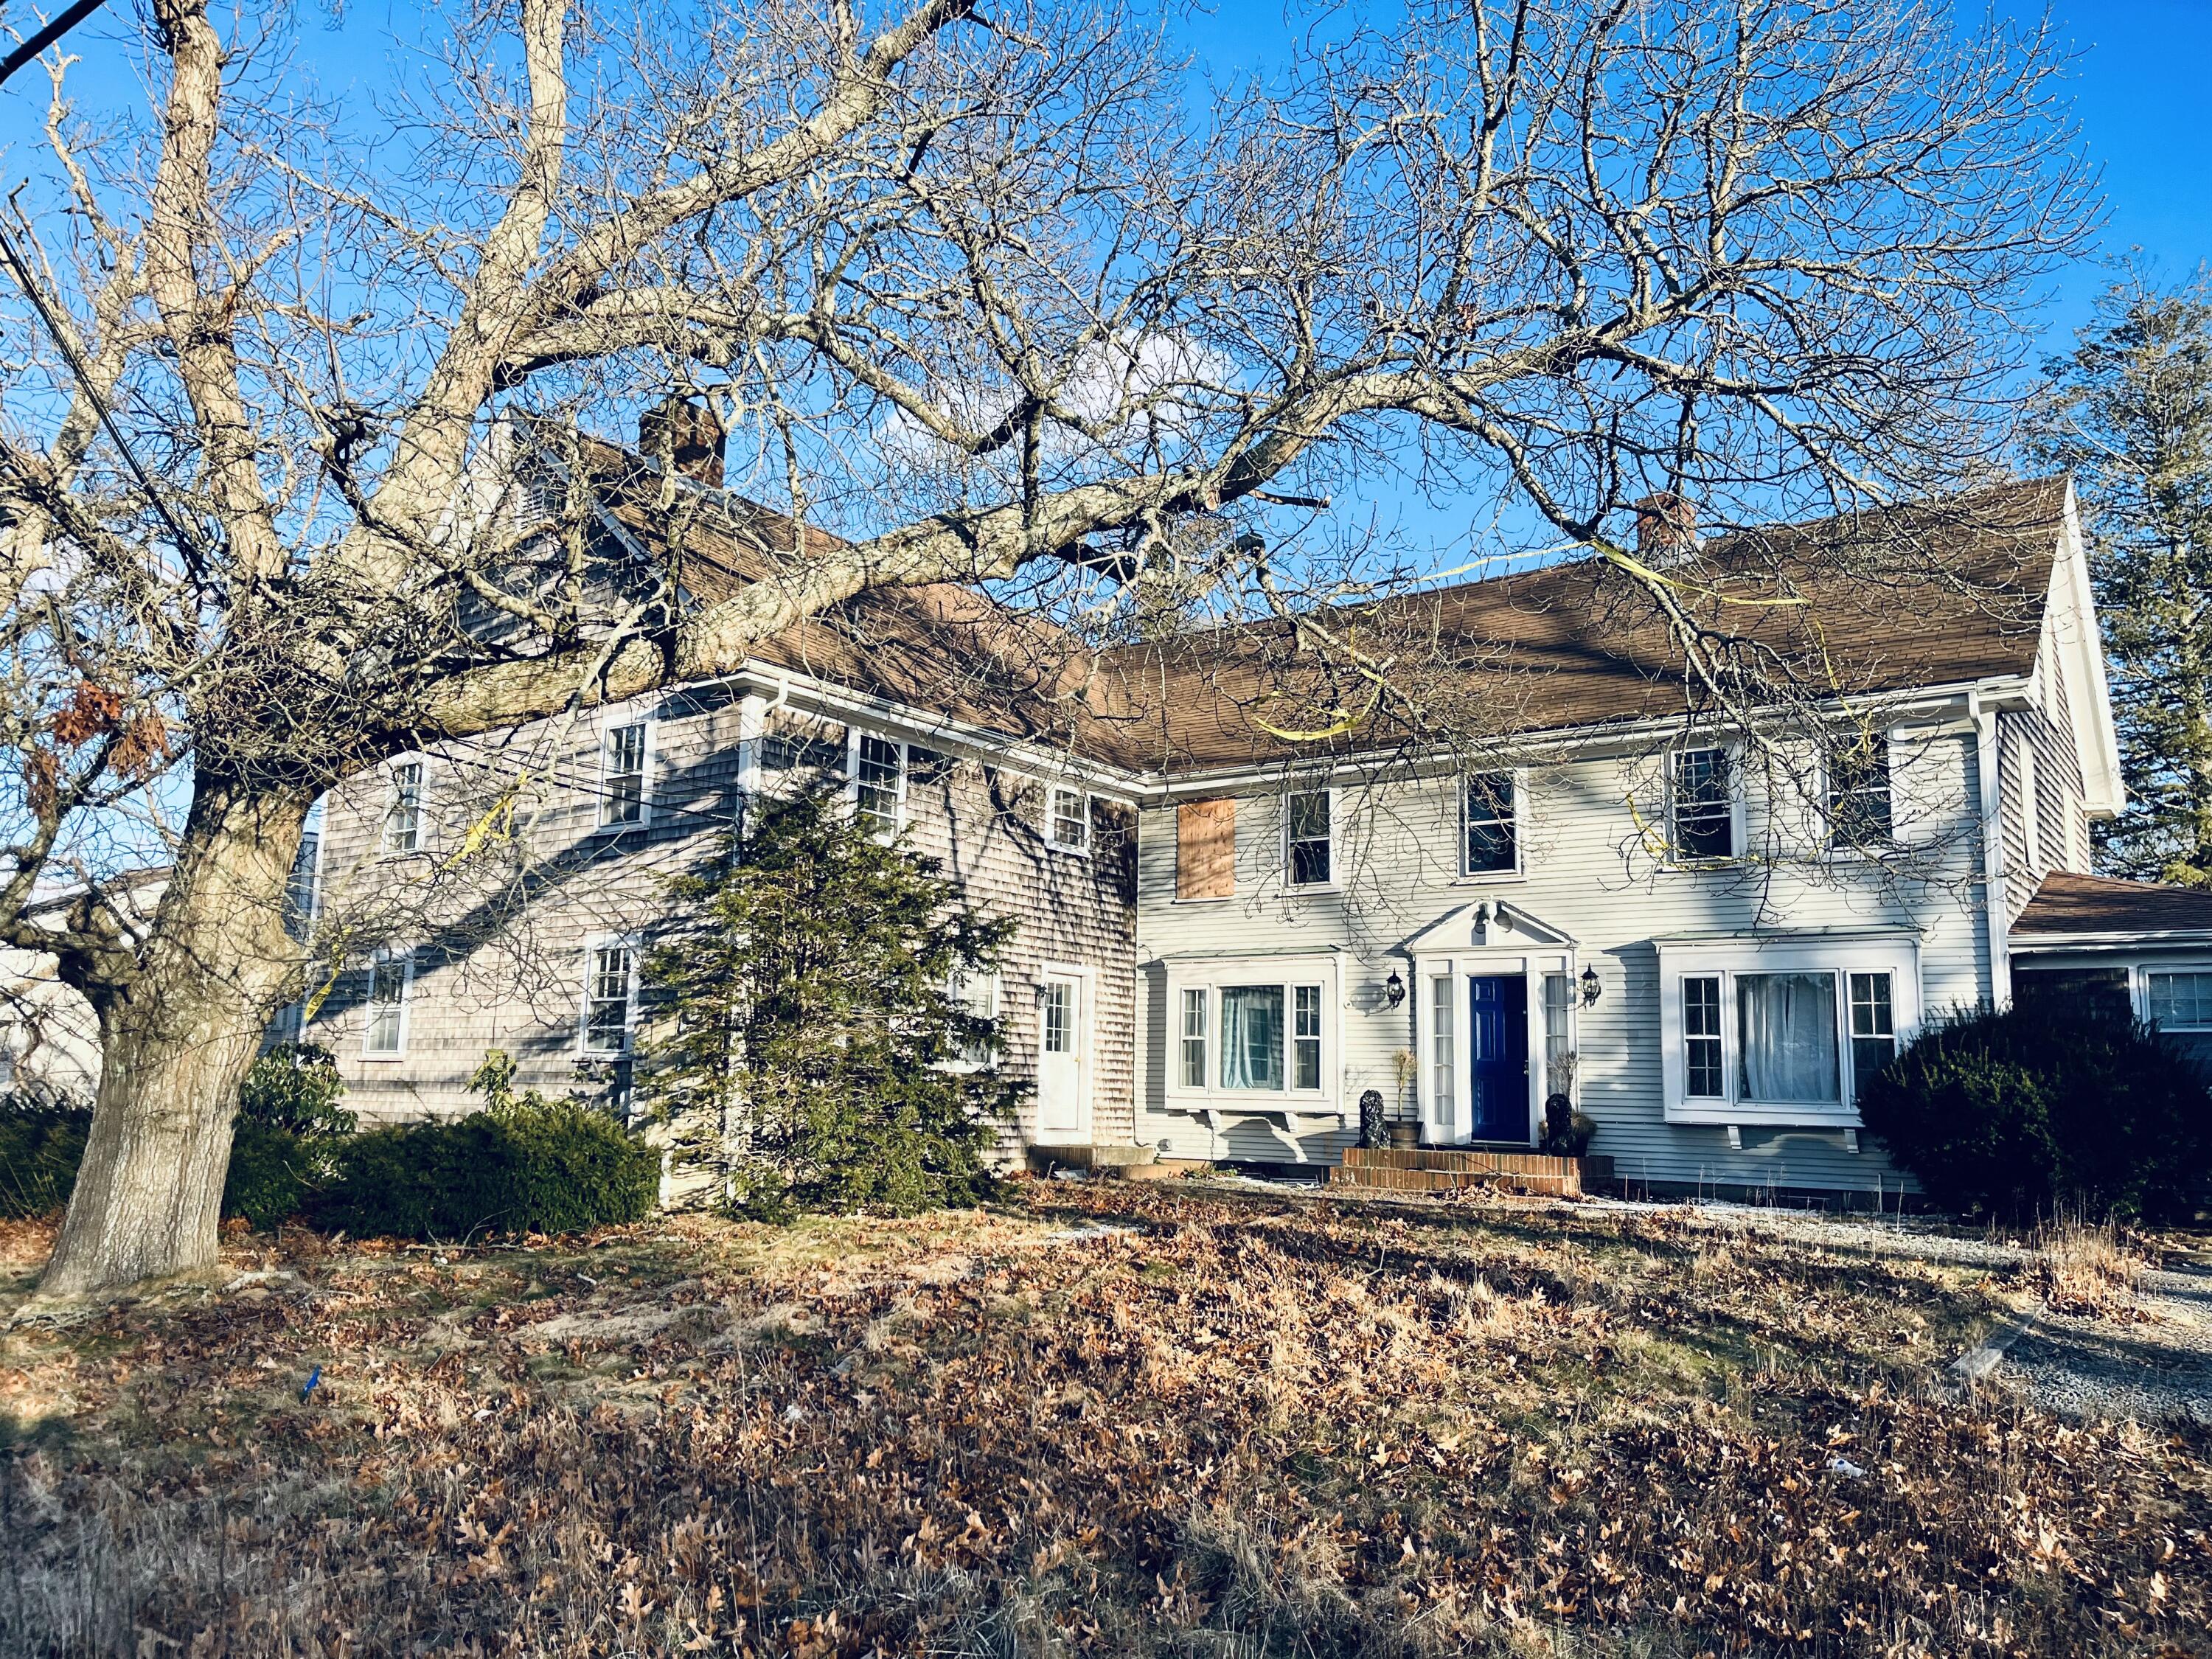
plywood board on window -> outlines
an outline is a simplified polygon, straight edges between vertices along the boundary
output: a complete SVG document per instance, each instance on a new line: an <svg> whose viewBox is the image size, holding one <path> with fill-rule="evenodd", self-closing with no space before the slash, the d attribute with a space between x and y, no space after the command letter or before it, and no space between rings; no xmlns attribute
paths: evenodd
<svg viewBox="0 0 2212 1659"><path fill-rule="evenodd" d="M1187 900L1232 896L1235 890L1235 802L1231 798L1181 803L1177 815L1177 896Z"/></svg>

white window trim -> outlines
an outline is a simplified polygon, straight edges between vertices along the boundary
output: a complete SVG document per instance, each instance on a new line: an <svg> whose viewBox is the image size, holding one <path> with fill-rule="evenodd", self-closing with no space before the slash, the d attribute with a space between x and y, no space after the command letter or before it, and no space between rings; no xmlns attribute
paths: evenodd
<svg viewBox="0 0 2212 1659"><path fill-rule="evenodd" d="M1166 1060L1165 1099L1172 1109L1322 1116L1342 1115L1343 1002L1340 960L1334 952L1309 956L1194 958L1170 963L1165 991L1170 1044ZM1225 1090L1218 1084L1221 1030L1219 990L1224 987L1280 986L1284 994L1284 1090ZM1294 1087L1295 987L1316 984L1322 987L1321 1087L1304 1091ZM1192 1089L1182 1082L1181 1030L1182 994L1187 988L1207 993L1204 1086Z"/></svg>
<svg viewBox="0 0 2212 1659"><path fill-rule="evenodd" d="M2154 961L2136 964L2130 975L2131 1001L2138 1018L2147 1024L2151 1023L2150 979L2154 975L2191 974L2212 974L2212 960L2179 959L2172 961ZM2160 1025L2159 1030L2175 1035L2194 1035L2212 1032L2212 1023L2198 1024Z"/></svg>
<svg viewBox="0 0 2212 1659"><path fill-rule="evenodd" d="M1293 894L1316 894L1339 891L1342 885L1338 790L1333 786L1286 787L1279 798L1281 823L1279 866L1285 891ZM1291 879L1291 801L1294 796L1320 794L1327 797L1328 804L1328 846L1329 875L1326 882L1298 883Z"/></svg>
<svg viewBox="0 0 2212 1659"><path fill-rule="evenodd" d="M370 990L363 998L360 1049L364 1062L386 1063L404 1060L407 1056L410 1041L412 987L416 973L416 950L411 946L403 948L384 947L371 954L368 969ZM368 1042L369 1029L373 1021L374 973L378 965L397 960L402 964L402 976L398 1009L397 1047L390 1049L371 1049Z"/></svg>
<svg viewBox="0 0 2212 1659"><path fill-rule="evenodd" d="M603 711L598 731L598 759L594 808L595 834L611 836L642 830L652 825L656 779L655 749L657 722L648 709L617 706ZM608 764L608 740L614 732L630 726L642 727L640 784L640 816L635 822L611 822L605 817L611 804Z"/></svg>
<svg viewBox="0 0 2212 1659"><path fill-rule="evenodd" d="M1521 768L1479 768L1455 778L1457 835L1455 884L1488 885L1526 881L1528 817L1526 770ZM1505 774L1511 780L1514 861L1510 870L1471 872L1467 866L1469 789L1474 775Z"/></svg>
<svg viewBox="0 0 2212 1659"><path fill-rule="evenodd" d="M604 1060L623 1059L634 1052L638 1007L641 946L641 936L635 933L603 933L588 936L583 944L576 1044L579 1058ZM611 945L623 945L630 951L624 1018L624 1042L620 1048L597 1048L591 1046L590 1019L593 959L599 950Z"/></svg>
<svg viewBox="0 0 2212 1659"><path fill-rule="evenodd" d="M1819 763L1819 793L1816 811L1820 845L1825 857L1843 861L1871 861L1881 856L1881 849L1838 844L1832 820L1832 767L1825 754ZM1887 768L1890 818L1889 848L1894 849L1905 844L1900 823L1899 781L1900 768L1898 742L1893 730L1885 729L1881 734Z"/></svg>
<svg viewBox="0 0 2212 1659"><path fill-rule="evenodd" d="M898 754L898 774L896 792L894 821L888 831L879 830L876 832L885 843L894 839L906 826L908 789L911 770L909 747L907 740L848 724L847 732L846 778L844 798L854 815L859 815L860 780L859 775L860 743L864 737L872 738L894 748Z"/></svg>
<svg viewBox="0 0 2212 1659"><path fill-rule="evenodd" d="M1742 860L1748 842L1746 791L1739 746L1718 740L1673 744L1665 751L1662 780L1665 868L1692 872L1727 868ZM1678 762L1682 756L1714 750L1724 755L1729 782L1731 851L1726 858L1685 858L1680 855L1677 843L1675 807Z"/></svg>
<svg viewBox="0 0 2212 1659"><path fill-rule="evenodd" d="M377 848L380 859L398 859L418 856L428 850L428 805L430 781L428 757L417 754L393 757L382 771L382 810L377 822ZM416 817L413 846L402 848L393 844L392 838L392 818L399 797L398 769L410 765L418 768L415 806Z"/></svg>
<svg viewBox="0 0 2212 1659"><path fill-rule="evenodd" d="M1091 853L1091 795L1079 786L1053 783L1047 785L1044 819L1044 839L1048 848L1076 856L1089 857ZM1072 844L1057 840L1054 833L1057 822L1056 798L1063 793L1077 796L1083 827L1081 842Z"/></svg>
<svg viewBox="0 0 2212 1659"><path fill-rule="evenodd" d="M988 985L988 1010L984 1016L998 1026L1004 1018L1003 995L1004 975L1001 969L991 969L977 976ZM960 1074L973 1074L982 1069L981 1064L957 1054L952 1058L938 1063L938 1070ZM966 1009L959 978L957 975L955 983L947 988L954 1000Z"/></svg>
<svg viewBox="0 0 2212 1659"><path fill-rule="evenodd" d="M1721 1125L1779 1125L1856 1129L1861 1124L1850 1064L1849 974L1886 971L1891 977L1893 1032L1900 1050L1923 1021L1917 941L1904 936L1865 939L1742 939L1657 942L1664 1117L1668 1122ZM1735 981L1741 975L1825 972L1836 975L1839 1103L1745 1102L1739 1094L1740 1026ZM1682 1030L1682 981L1695 977L1721 978L1721 1031L1723 1097L1686 1096L1686 1054Z"/></svg>

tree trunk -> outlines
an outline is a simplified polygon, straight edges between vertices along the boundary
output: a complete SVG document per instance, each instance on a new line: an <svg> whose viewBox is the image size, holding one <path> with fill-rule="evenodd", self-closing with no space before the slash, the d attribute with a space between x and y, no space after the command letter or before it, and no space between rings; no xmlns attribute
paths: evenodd
<svg viewBox="0 0 2212 1659"><path fill-rule="evenodd" d="M287 885L309 802L203 776L133 983L123 988L88 988L100 1016L102 1066L90 1134L58 1243L39 1287L44 1295L82 1293L210 1267L216 1259L221 1201L228 1164L238 1089L283 994L298 951L284 928Z"/></svg>

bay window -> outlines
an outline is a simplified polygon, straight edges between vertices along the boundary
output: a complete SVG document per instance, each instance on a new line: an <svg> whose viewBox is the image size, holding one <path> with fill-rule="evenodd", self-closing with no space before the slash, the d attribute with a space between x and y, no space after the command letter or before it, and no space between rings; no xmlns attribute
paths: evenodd
<svg viewBox="0 0 2212 1659"><path fill-rule="evenodd" d="M1324 1113L1335 1110L1334 1054L1338 1029L1338 966L1330 957L1260 958L1190 961L1170 969L1165 1005L1173 1021L1167 1094L1263 1111L1289 1109Z"/></svg>
<svg viewBox="0 0 2212 1659"><path fill-rule="evenodd" d="M1670 1121L1730 1124L1856 1124L1856 1103L1864 1087L1896 1054L1900 1036L1916 1024L1919 1014L1916 945L1910 938L1865 936L1832 940L1751 939L1659 941L1665 1109Z"/></svg>

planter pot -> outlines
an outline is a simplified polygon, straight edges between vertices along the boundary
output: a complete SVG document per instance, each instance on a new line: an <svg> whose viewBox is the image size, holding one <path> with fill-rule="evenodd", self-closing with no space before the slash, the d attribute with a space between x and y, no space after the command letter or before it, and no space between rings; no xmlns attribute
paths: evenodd
<svg viewBox="0 0 2212 1659"><path fill-rule="evenodd" d="M1418 1122L1396 1121L1389 1124L1389 1139L1391 1147L1395 1150L1416 1150L1419 1145L1420 1127Z"/></svg>

